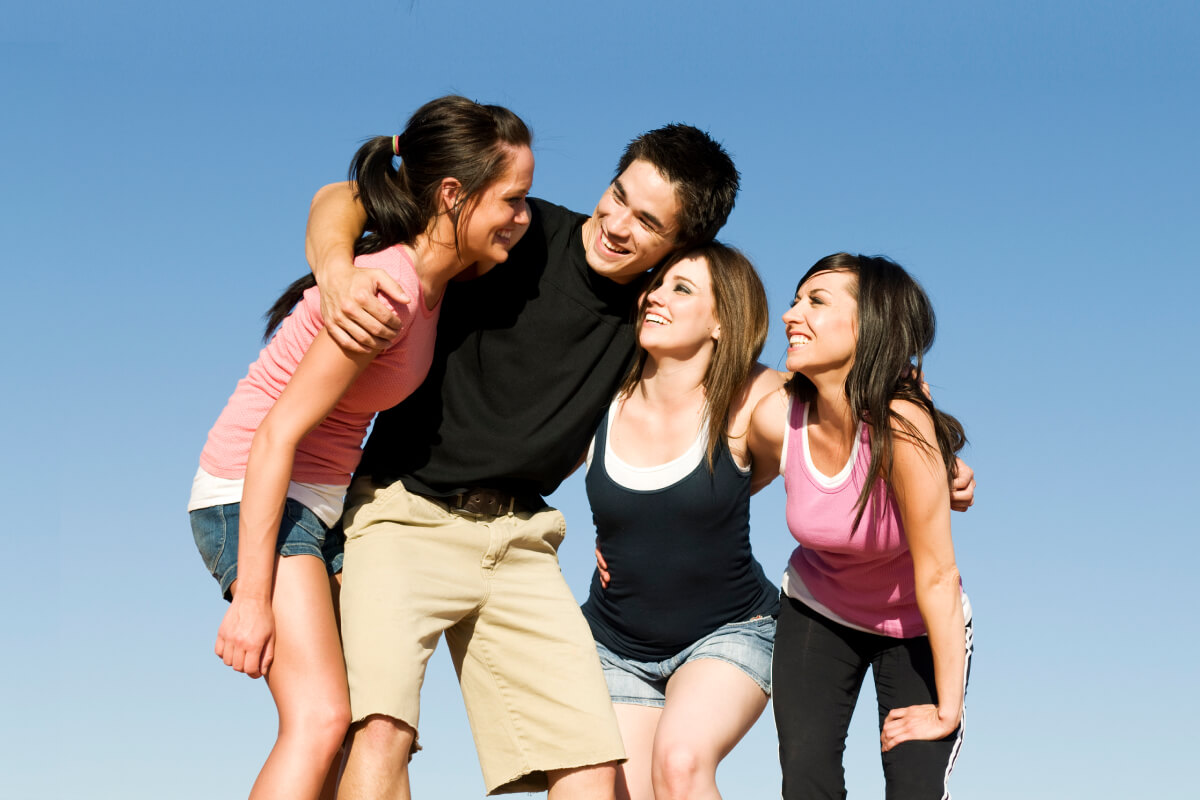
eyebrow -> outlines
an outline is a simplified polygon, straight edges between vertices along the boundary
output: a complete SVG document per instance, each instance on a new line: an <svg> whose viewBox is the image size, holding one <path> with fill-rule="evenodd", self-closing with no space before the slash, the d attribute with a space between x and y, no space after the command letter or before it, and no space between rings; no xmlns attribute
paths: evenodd
<svg viewBox="0 0 1200 800"><path fill-rule="evenodd" d="M666 227L658 218L651 213L643 210L639 210L634 213L650 223L657 233L661 235L664 234ZM614 192L622 203L626 204L627 195L618 177L613 182Z"/></svg>

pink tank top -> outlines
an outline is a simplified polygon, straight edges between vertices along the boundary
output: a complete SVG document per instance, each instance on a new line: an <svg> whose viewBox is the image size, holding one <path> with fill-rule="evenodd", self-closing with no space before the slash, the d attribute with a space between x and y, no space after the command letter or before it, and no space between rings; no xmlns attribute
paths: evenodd
<svg viewBox="0 0 1200 800"><path fill-rule="evenodd" d="M383 269L402 286L412 301L408 306L396 306L384 295L379 295L402 320L401 332L386 350L377 355L343 396L334 409L298 446L292 474L293 482L347 485L361 455L361 444L373 415L402 401L423 382L432 360L440 304L428 310L420 282L408 253L399 245L355 259L357 267ZM201 468L216 477L243 479L253 435L291 377L301 359L323 326L318 288L309 289L239 383L209 435L200 459Z"/></svg>
<svg viewBox="0 0 1200 800"><path fill-rule="evenodd" d="M783 473L786 492L786 516L789 529L799 544L788 562L813 599L847 622L887 636L907 639L927 633L917 604L913 566L896 499L882 479L877 481L857 530L851 535L857 502L870 462L869 428L862 424L851 458L838 476L828 477L815 470L809 452L806 425L808 403L791 402L788 417L788 434Z"/></svg>

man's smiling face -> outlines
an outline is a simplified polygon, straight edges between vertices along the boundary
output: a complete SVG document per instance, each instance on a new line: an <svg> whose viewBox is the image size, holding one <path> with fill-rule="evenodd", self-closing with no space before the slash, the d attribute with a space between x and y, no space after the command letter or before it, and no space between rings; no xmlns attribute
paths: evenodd
<svg viewBox="0 0 1200 800"><path fill-rule="evenodd" d="M612 182L600 200L591 218L584 224L583 233L587 262L595 272L619 283L627 283L658 264L675 249L678 224L679 205L674 186L649 161L635 160Z"/></svg>

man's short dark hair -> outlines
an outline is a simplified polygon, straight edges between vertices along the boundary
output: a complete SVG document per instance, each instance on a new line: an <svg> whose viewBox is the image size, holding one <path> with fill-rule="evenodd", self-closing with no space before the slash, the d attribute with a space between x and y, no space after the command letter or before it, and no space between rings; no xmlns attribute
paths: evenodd
<svg viewBox="0 0 1200 800"><path fill-rule="evenodd" d="M646 160L674 185L680 207L676 243L682 248L693 247L713 240L733 209L739 186L739 174L727 152L706 133L690 125L673 123L661 128L649 131L631 141L621 158L616 173L618 177L636 160Z"/></svg>

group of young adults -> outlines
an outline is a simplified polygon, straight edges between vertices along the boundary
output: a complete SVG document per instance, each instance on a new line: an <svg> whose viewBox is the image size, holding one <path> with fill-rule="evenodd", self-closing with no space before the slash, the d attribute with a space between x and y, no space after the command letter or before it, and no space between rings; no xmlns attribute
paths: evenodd
<svg viewBox="0 0 1200 800"><path fill-rule="evenodd" d="M964 442L959 423L935 408L920 382L921 357L933 341L933 311L920 287L893 261L841 254L822 259L802 278L787 314L787 374L759 365L768 325L766 291L741 252L713 240L735 205L739 176L725 149L693 126L669 125L633 139L590 218L529 196L534 166L529 129L512 111L448 95L421 106L399 136L373 138L356 153L348 182L323 188L314 199L306 245L313 274L296 282L272 308L265 347L209 434L188 504L197 546L230 605L218 631L216 654L235 669L266 680L279 711L279 736L251 792L251 797L408 797L408 762L419 748L420 689L429 655L443 637L456 667L488 793L549 790L551 798L717 798L716 768L774 698L786 798L844 795L841 754L858 690L870 665L880 701L881 746L889 797L942 797L959 745L972 630L950 538L950 510L973 502L972 474L954 455ZM556 561L566 523L544 500L582 461L597 531L598 571L581 610ZM797 541L779 592L750 552L749 496L783 474L788 528Z"/></svg>

